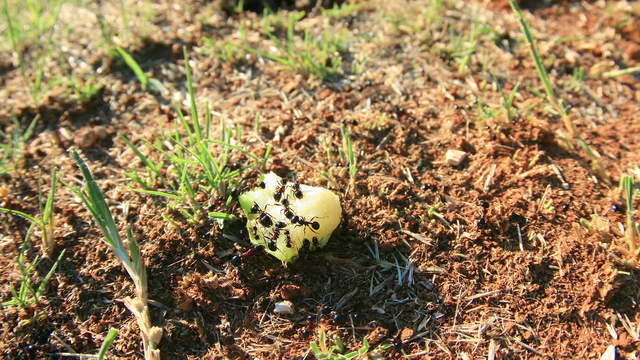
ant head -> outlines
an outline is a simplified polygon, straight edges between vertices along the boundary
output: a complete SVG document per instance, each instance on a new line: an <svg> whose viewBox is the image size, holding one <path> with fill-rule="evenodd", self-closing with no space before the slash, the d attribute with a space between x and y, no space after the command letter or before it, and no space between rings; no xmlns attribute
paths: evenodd
<svg viewBox="0 0 640 360"><path fill-rule="evenodd" d="M258 204L254 202L253 206L251 207L250 212L253 214L258 213L260 210L260 208Z"/></svg>
<svg viewBox="0 0 640 360"><path fill-rule="evenodd" d="M268 242L268 246L269 250L274 251L278 250L277 249L277 245L276 242L272 240Z"/></svg>

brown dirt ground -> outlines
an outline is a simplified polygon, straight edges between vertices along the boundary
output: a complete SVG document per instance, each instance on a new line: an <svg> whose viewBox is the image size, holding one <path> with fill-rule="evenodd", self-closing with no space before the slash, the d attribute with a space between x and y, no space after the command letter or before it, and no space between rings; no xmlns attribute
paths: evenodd
<svg viewBox="0 0 640 360"><path fill-rule="evenodd" d="M349 61L360 63L360 71L326 83L251 54L231 64L200 51L204 38L233 39L240 23L245 23L254 47L267 40L251 35L261 18L256 13L230 14L207 2L191 1L177 6L161 0L139 40L128 46L144 68L167 87L171 95L154 95L143 91L124 63L106 55L94 33L97 11L109 16L109 3L82 8L82 24L73 23L79 8L64 8L59 21L73 26L75 31L59 37L65 56L85 66L105 86L89 101L71 100L60 87L51 88L42 104L32 106L11 53L1 53L0 123L4 132L11 129L13 117L26 124L38 113L41 117L17 170L1 179L1 206L36 214L38 180L56 165L65 184L75 184L81 176L66 152L71 145L81 148L121 224L132 223L141 244L148 271L154 323L165 329L160 349L164 359L312 359L309 347L321 326L355 350L366 336L372 343L393 343L385 358L456 359L597 359L613 344L621 358L636 359L640 346L638 338L640 289L638 273L615 262L618 223L624 223L624 214L611 208L624 205L615 189L592 175L585 153L567 150L557 133L563 129L560 119L535 93L543 91L520 29L505 1L447 2L434 20L416 16L430 4L422 1L373 2L345 19L328 21L315 10L300 23L300 29L350 31ZM173 129L177 117L171 105L172 95L185 93L182 44L190 48L199 103L210 102L216 118L245 128L244 144L257 155L271 142L275 150L266 167L283 175L295 173L303 183L328 186L341 194L344 220L326 248L287 267L263 253L235 266L228 261L248 244L225 235L212 220L196 226L176 217L177 227L162 219L163 201L127 190L126 170L144 167L116 134L125 134L136 142L153 139ZM602 155L607 174L616 182L624 171L640 167L640 81L633 75L604 79L601 72L640 64L640 6L638 2L562 1L549 4L527 2L526 17L534 29L550 75L584 138ZM61 187L56 204L58 251L68 251L37 307L0 310L0 357L4 359L58 359L63 352L96 353L110 326L121 332L108 353L111 359L135 359L143 357L137 323L119 299L132 295L133 286L84 208L66 187ZM10 299L9 284L17 284L16 255L29 223L10 215L1 215L0 301ZM469 32L478 18L494 29L491 36L482 36L464 74L447 47ZM476 100L498 109L501 100L498 83L508 92L519 82L515 117L482 118ZM351 189L346 164L336 155L341 146L340 123L350 127L358 159L358 175ZM605 234L587 233L578 221L595 213L610 221L612 230ZM454 168L443 161L447 149L465 150L468 159ZM273 303L289 298L297 308L295 315L275 316ZM429 207L438 203L451 228L428 216ZM583 86L573 88L570 79L575 68L586 69ZM399 281L396 268L377 263L370 251L377 248L380 259L403 268L405 276ZM37 268L40 275L48 270L52 260L44 259ZM263 118L257 133L252 130L256 113ZM570 189L550 168L558 165ZM247 172L242 179L252 183L255 174ZM333 175L331 182L321 175L322 170ZM29 260L39 253L37 240ZM626 317L636 330L623 327ZM33 314L45 315L28 323Z"/></svg>

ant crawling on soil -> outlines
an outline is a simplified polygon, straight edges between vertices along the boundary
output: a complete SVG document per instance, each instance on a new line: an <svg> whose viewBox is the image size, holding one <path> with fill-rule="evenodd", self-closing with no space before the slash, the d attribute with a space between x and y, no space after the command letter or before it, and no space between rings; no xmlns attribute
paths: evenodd
<svg viewBox="0 0 640 360"><path fill-rule="evenodd" d="M250 210L251 214L256 214L260 213L258 219L261 225L265 227L270 227L274 224L273 223L271 216L263 210L260 207L257 203L254 203Z"/></svg>
<svg viewBox="0 0 640 360"><path fill-rule="evenodd" d="M253 255L253 254L261 252L264 248L262 245L258 245L252 247L248 250L242 254L233 256L231 260L231 263L236 264L240 263L242 261L246 258Z"/></svg>

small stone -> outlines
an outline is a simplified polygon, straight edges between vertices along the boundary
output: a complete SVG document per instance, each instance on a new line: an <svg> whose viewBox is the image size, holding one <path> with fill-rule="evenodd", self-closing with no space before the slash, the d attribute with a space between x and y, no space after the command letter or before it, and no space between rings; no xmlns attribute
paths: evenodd
<svg viewBox="0 0 640 360"><path fill-rule="evenodd" d="M600 359L601 360L615 360L616 358L616 348L614 345L610 345L601 356Z"/></svg>
<svg viewBox="0 0 640 360"><path fill-rule="evenodd" d="M375 345L379 343L387 337L388 337L389 331L389 330L383 327L378 326L373 330L369 334L367 337L368 342L372 345Z"/></svg>
<svg viewBox="0 0 640 360"><path fill-rule="evenodd" d="M407 341L412 338L414 334L414 330L410 328L405 328L401 331L400 338L400 339L403 343Z"/></svg>
<svg viewBox="0 0 640 360"><path fill-rule="evenodd" d="M467 153L463 151L450 149L446 151L445 157L446 163L450 166L457 166L461 164L465 159L467 155Z"/></svg>
<svg viewBox="0 0 640 360"><path fill-rule="evenodd" d="M631 43L626 49L624 52L625 57L629 60L634 61L640 61L640 45L639 45L635 43Z"/></svg>
<svg viewBox="0 0 640 360"><path fill-rule="evenodd" d="M280 292L281 297L286 300L290 300L302 297L306 297L310 295L310 291L308 288L293 284L286 284L281 287Z"/></svg>
<svg viewBox="0 0 640 360"><path fill-rule="evenodd" d="M294 306L292 305L294 304L289 301L281 301L283 302L276 303L274 309L274 313L280 315L291 315L295 313Z"/></svg>

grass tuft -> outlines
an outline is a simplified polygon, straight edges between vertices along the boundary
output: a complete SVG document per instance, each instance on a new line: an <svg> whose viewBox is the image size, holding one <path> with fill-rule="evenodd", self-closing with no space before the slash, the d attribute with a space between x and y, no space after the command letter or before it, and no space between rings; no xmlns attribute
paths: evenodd
<svg viewBox="0 0 640 360"><path fill-rule="evenodd" d="M36 125L40 117L36 115L26 129L23 130L18 120L14 118L14 127L12 133L7 133L0 131L0 138L2 138L2 143L0 143L0 176L8 174L16 170L23 158L24 149L27 141L32 135Z"/></svg>
<svg viewBox="0 0 640 360"><path fill-rule="evenodd" d="M353 185L358 170L357 167L357 160L356 156L354 152L350 134L348 130L342 123L340 129L342 135L343 141L343 152L345 159L348 163L349 167L350 185Z"/></svg>
<svg viewBox="0 0 640 360"><path fill-rule="evenodd" d="M370 346L366 337L363 340L362 346L357 350L346 353L347 349L342 340L337 336L333 336L330 342L324 328L320 327L318 338L318 342L312 342L310 345L316 359L321 360L342 360L359 359L380 358L381 355L378 352L388 349L392 345L386 344L377 347L374 351L370 352Z"/></svg>
<svg viewBox="0 0 640 360"><path fill-rule="evenodd" d="M193 80L193 76L186 47L184 50L186 81L189 104L189 113L185 114L177 104L175 106L180 126L175 131L156 143L147 143L161 155L162 161L154 161L150 155L146 155L131 141L125 137L121 137L148 169L148 179L143 178L132 172L127 175L142 188L131 188L137 192L163 197L169 200L169 209L178 212L191 223L200 223L207 218L222 219L233 218L231 214L219 211L207 211L210 205L202 203L200 194L204 193L209 194L207 198L222 200L222 210L226 209L232 202L232 193L239 187L240 175L247 169L255 167L263 171L273 148L269 145L262 156L258 156L245 149L241 143L242 133L240 126L229 130L221 120L219 128L219 137L215 139L212 133L212 114L207 103L204 113L204 123L201 122ZM229 165L235 155L243 155L248 161L244 166L233 168ZM214 147L220 149L216 155L213 151ZM164 218L169 218L168 214L163 214ZM162 185L166 189L158 189Z"/></svg>
<svg viewBox="0 0 640 360"><path fill-rule="evenodd" d="M17 291L12 284L10 288L12 296L11 300L1 303L0 307L17 307L24 309L32 305L37 303L42 296L50 279L57 268L61 260L65 253L65 249L60 253L56 260L40 283L36 289L32 284L32 278L35 269L41 258L38 256L29 264L26 263L26 257L27 253L30 248L30 242L29 238L34 227L33 223L27 232L19 253L17 261L19 270L21 275L20 285Z"/></svg>
<svg viewBox="0 0 640 360"><path fill-rule="evenodd" d="M53 205L57 188L58 178L56 169L54 168L51 174L51 186L44 206L40 208L41 215L39 218L32 216L21 211L0 207L0 212L3 212L19 216L30 221L40 229L42 242L42 251L46 257L51 257L55 249L55 241L54 234L55 226L54 207ZM39 202L42 206L42 201Z"/></svg>
<svg viewBox="0 0 640 360"><path fill-rule="evenodd" d="M591 148L578 131L569 114L567 109L562 100L556 94L541 57L538 48L528 24L515 0L509 0L509 4L513 10L515 15L519 22L523 33L530 48L531 55L534 61L535 66L546 93L547 99L551 104L559 113L562 119L564 127L569 136L570 146L574 147L577 145L584 149L591 161L591 171L605 182L609 184L610 180L604 169L601 158L597 152Z"/></svg>

